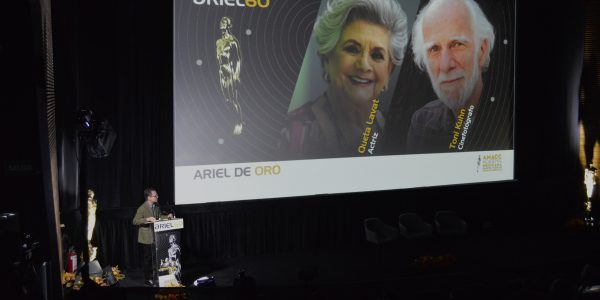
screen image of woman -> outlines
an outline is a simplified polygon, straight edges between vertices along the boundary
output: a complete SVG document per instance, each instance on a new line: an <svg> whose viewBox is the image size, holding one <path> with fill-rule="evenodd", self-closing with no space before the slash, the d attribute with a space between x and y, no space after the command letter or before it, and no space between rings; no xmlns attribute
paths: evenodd
<svg viewBox="0 0 600 300"><path fill-rule="evenodd" d="M396 0L334 0L329 3L315 23L313 34L316 42L316 51L320 59L322 75L326 88L317 98L311 100L289 112L286 128L282 129L282 140L279 144L285 159L302 159L372 155L376 153L381 140L385 120L380 109L381 103L379 97L388 87L390 74L395 67L401 65L408 39L406 14Z"/></svg>

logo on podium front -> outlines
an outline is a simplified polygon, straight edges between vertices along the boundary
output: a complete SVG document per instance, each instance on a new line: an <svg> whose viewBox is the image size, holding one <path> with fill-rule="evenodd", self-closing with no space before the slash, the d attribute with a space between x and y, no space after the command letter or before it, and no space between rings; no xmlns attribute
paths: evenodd
<svg viewBox="0 0 600 300"><path fill-rule="evenodd" d="M158 221L154 223L154 231L156 232L160 232L164 231L182 229L183 227L183 219L179 218L181 219L174 219L170 220Z"/></svg>

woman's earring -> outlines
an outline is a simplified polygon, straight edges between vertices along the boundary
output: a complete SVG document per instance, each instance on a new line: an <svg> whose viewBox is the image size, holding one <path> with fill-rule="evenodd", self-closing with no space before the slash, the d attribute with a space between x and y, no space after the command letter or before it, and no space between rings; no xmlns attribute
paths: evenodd
<svg viewBox="0 0 600 300"><path fill-rule="evenodd" d="M324 81L328 83L329 83L329 76L327 72L324 72L323 77Z"/></svg>

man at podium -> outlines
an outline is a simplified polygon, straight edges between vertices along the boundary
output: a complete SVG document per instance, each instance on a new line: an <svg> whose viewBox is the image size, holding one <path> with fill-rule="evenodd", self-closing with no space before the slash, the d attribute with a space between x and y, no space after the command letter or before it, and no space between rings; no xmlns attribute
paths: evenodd
<svg viewBox="0 0 600 300"><path fill-rule="evenodd" d="M138 232L138 240L142 253L142 264L145 280L145 285L154 286L153 278L152 253L152 245L154 242L152 228L151 229L152 223L160 219L160 210L157 204L158 198L158 194L155 188L149 187L144 190L144 195L145 201L138 208L132 222L135 225L139 227ZM170 214L166 217L172 218L172 214Z"/></svg>

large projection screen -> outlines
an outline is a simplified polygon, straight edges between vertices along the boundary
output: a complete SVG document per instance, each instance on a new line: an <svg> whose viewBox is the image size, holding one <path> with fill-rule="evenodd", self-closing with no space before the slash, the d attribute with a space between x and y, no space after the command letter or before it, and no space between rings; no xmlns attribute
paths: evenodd
<svg viewBox="0 0 600 300"><path fill-rule="evenodd" d="M173 48L174 92L174 167L176 204L184 204L396 189L510 180L514 179L514 142L515 0L435 0L351 0L174 0ZM346 12L347 2L360 3Z"/></svg>

